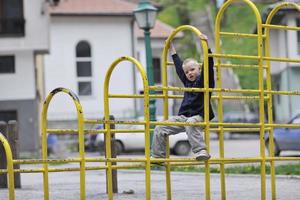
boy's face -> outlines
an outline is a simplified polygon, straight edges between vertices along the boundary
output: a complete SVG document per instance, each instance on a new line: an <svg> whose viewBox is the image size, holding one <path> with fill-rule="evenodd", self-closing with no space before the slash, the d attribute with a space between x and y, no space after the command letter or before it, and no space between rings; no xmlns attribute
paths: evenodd
<svg viewBox="0 0 300 200"><path fill-rule="evenodd" d="M198 76L200 75L200 71L199 67L196 63L192 62L188 62L183 68L184 72L186 76L189 81L195 81Z"/></svg>

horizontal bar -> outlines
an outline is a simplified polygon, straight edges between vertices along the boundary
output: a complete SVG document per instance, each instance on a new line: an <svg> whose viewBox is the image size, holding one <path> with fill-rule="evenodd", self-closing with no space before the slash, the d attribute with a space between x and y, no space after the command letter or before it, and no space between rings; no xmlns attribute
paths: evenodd
<svg viewBox="0 0 300 200"><path fill-rule="evenodd" d="M222 63L221 62L220 67L227 68L243 68L258 69L259 67L259 65L242 64L232 64ZM174 66L174 63L172 62L167 62L167 65L172 66ZM265 69L268 67L264 65L263 68ZM217 64L213 66L215 67L216 68L217 68ZM200 66L202 66L202 63L200 63Z"/></svg>
<svg viewBox="0 0 300 200"><path fill-rule="evenodd" d="M300 91L271 91L265 90L266 95L267 94L280 95L300 95Z"/></svg>
<svg viewBox="0 0 300 200"><path fill-rule="evenodd" d="M154 86L150 86L149 89L153 90L157 90L162 91L160 90L176 91L180 91L185 92L183 91L192 92L204 92L207 90L204 88L192 88L178 87L174 87ZM208 88L208 91L211 92L217 92L234 93L259 93L259 90L247 89L237 89L219 88Z"/></svg>
<svg viewBox="0 0 300 200"><path fill-rule="evenodd" d="M228 32L220 32L220 35L227 36L239 37L252 38L258 38L258 34L252 34L242 33Z"/></svg>
<svg viewBox="0 0 300 200"><path fill-rule="evenodd" d="M220 66L226 68L245 68L254 69L258 69L259 67L259 65L255 65L243 64L229 64L221 63ZM268 68L266 67L268 66L263 66L264 69ZM217 64L216 65L217 67Z"/></svg>
<svg viewBox="0 0 300 200"><path fill-rule="evenodd" d="M300 31L300 27L289 26L277 25L266 24L262 24L263 27L265 28L276 29L280 29L291 30Z"/></svg>
<svg viewBox="0 0 300 200"><path fill-rule="evenodd" d="M252 158L213 158L208 161L211 164L222 164L243 163L247 163L260 162L264 160L269 161L300 161L300 157L265 157L265 159L264 159L260 157L256 157ZM193 158L167 158L163 159L159 158L161 159L151 159L151 162L160 163L166 162L173 166L180 165L192 165L203 164L203 161L198 161ZM43 168L39 168L35 169L14 169L15 174L16 173L41 173L45 172ZM146 166L143 164L139 164L135 165L112 165L112 169L120 169L139 168L143 168ZM68 172L80 171L80 168L49 168L48 171L51 172L63 172L70 171ZM96 167L85 167L86 170L100 170L107 169L107 167L105 166L98 166ZM143 158L141 159L129 159L123 158L122 160L125 162L130 160L130 162L135 162L133 161L139 162L143 160L147 160ZM106 162L120 162L120 160L118 159L110 159ZM0 174L7 173L7 169L0 169Z"/></svg>
<svg viewBox="0 0 300 200"><path fill-rule="evenodd" d="M283 62L289 62L296 63L300 63L300 59L296 59L284 58L270 57L263 57L264 60L272 61Z"/></svg>
<svg viewBox="0 0 300 200"><path fill-rule="evenodd" d="M231 54L210 54L214 57L227 58L237 58L242 59L257 60L261 58L258 56L245 55ZM283 62L289 62L300 63L300 59L292 59L286 58L270 57L261 57L262 60L274 61Z"/></svg>
<svg viewBox="0 0 300 200"><path fill-rule="evenodd" d="M259 99L259 97L257 96L245 96L239 95L241 96L222 96L222 99L228 99L228 100L232 99L236 100L237 99L241 99L248 100L255 99ZM183 98L183 95L167 95L167 98L178 99ZM150 95L151 98L164 98L164 95ZM113 94L115 95L110 95L111 98L119 98L119 95L117 94ZM219 99L220 97L216 95L214 95L213 94L212 99ZM123 98L132 98L131 95L128 95L127 97L123 95L122 99ZM134 97L137 98L144 98L143 94L142 96L141 94L140 97ZM265 99L268 99L268 97L265 97Z"/></svg>
<svg viewBox="0 0 300 200"><path fill-rule="evenodd" d="M47 160L39 159L29 159L17 160L13 160L13 163L16 164L40 164L47 163L51 164L56 163L73 163L80 162L81 159L79 158L70 158L68 159L45 159Z"/></svg>

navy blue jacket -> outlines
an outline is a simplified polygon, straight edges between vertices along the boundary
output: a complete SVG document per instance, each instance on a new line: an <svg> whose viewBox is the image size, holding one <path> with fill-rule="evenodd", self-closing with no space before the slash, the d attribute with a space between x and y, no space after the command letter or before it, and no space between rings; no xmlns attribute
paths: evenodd
<svg viewBox="0 0 300 200"><path fill-rule="evenodd" d="M180 107L178 115L183 115L187 117L189 117L200 114L199 115L204 119L204 93L202 92L184 92L184 97ZM183 83L184 87L191 88L203 88L204 86L204 71L202 68L201 72L200 76L199 76L193 81L189 81L186 76L182 67L183 62L177 54L172 55L172 56L176 69L176 71L180 79ZM212 57L208 57L209 65L209 86L210 88L214 88L215 84L214 77L214 69L213 71L214 62ZM213 119L214 118L214 114L212 108L210 100L211 98L211 91L209 94L209 120ZM211 53L211 50L209 48L208 53Z"/></svg>

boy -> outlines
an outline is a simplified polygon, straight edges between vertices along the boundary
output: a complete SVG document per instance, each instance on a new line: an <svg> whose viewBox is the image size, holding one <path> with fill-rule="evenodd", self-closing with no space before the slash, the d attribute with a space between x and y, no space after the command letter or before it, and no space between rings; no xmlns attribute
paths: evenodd
<svg viewBox="0 0 300 200"><path fill-rule="evenodd" d="M196 160L207 160L211 157L207 152L205 143L203 138L202 127L198 126L177 126L173 125L169 126L164 125L160 125L155 127L154 133L152 149L152 156L156 158L164 158L166 149L166 137L169 135L177 134L185 131L187 134L189 143L190 143L193 153L195 154ZM177 74L184 85L184 87L191 88L204 88L204 70L200 71L200 67L198 63L195 59L189 58L182 62L177 54L175 49L172 43L170 45L170 50L169 50L175 65ZM203 122L204 116L204 92L184 92L184 97L179 110L178 116L175 116L169 119L168 122ZM214 79L214 69L213 71L214 62L212 57L209 57L209 87L213 89L215 84ZM210 101L209 102L209 119L215 118ZM206 35L202 35L200 39L207 41ZM208 53L212 53L210 49L208 49ZM211 92L208 97L211 98Z"/></svg>

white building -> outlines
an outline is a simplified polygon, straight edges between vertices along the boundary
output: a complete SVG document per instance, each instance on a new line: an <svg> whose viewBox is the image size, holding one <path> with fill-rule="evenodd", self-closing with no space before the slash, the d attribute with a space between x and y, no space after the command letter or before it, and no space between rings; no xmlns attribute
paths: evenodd
<svg viewBox="0 0 300 200"><path fill-rule="evenodd" d="M14 119L18 121L20 137L20 150L23 151L37 152L39 148L39 112L40 90L38 83L38 74L42 66L38 66L38 56L48 52L49 44L49 34L48 36L49 18L46 11L47 6L44 0L32 0L28 1L18 0L13 1L9 0L0 0L1 7L0 18L0 92L0 120L8 121Z"/></svg>
<svg viewBox="0 0 300 200"><path fill-rule="evenodd" d="M131 56L137 58L145 67L145 55L143 33L135 27L134 22L133 11L138 5L120 0L74 0L70 1L62 0L57 7L50 7L51 19L51 41L50 54L45 57L45 84L46 94L57 87L62 87L69 88L77 94L83 107L85 118L99 118L103 117L103 89L104 79L107 69L114 60L122 56ZM137 69L130 62L124 62L114 70L110 83L111 93L136 94L143 90ZM76 116L75 108L71 100L65 95L60 95L54 98L49 108L49 119L56 122L61 121L64 123L75 120ZM151 31L152 35L152 46L156 72L160 74L160 59L161 53L165 40L172 30L172 28L158 21L156 27ZM134 117L139 109L139 99L111 99L110 112L117 117L123 118Z"/></svg>

